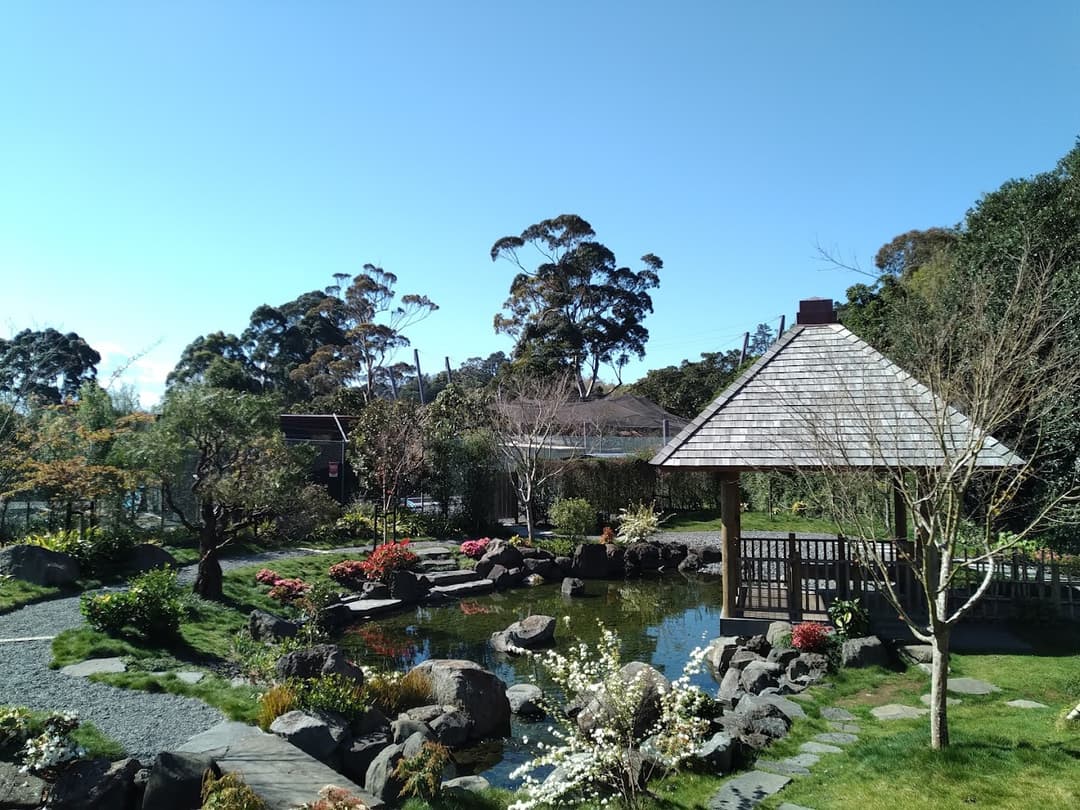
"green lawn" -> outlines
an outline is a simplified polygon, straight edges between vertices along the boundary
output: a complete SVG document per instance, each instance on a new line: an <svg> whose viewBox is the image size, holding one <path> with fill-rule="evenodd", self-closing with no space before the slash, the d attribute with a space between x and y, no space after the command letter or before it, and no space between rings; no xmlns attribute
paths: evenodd
<svg viewBox="0 0 1080 810"><path fill-rule="evenodd" d="M0 613L5 613L31 603L46 600L62 594L63 592L61 588L35 585L28 582L10 577L0 577Z"/></svg>
<svg viewBox="0 0 1080 810"><path fill-rule="evenodd" d="M759 512L743 512L740 517L741 528L745 531L765 531L836 534L839 528L832 521L820 518L802 517L785 512L778 515L770 515ZM662 524L661 531L690 532L719 532L721 527L719 510L701 510L676 513Z"/></svg>

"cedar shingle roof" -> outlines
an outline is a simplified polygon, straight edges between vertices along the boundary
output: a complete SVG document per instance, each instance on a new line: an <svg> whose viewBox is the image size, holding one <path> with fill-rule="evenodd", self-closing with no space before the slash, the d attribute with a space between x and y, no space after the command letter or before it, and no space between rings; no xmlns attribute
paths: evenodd
<svg viewBox="0 0 1080 810"><path fill-rule="evenodd" d="M935 467L982 434L964 414L943 405L930 390L838 323L795 326L656 455L651 463L665 467L752 469L848 467ZM1004 466L1021 463L1021 459L992 437L986 436L976 458L979 466Z"/></svg>

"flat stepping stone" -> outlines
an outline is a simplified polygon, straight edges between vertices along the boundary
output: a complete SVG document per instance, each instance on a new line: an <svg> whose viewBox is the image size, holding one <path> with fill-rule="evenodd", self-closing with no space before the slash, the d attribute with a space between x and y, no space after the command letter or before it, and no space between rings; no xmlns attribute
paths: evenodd
<svg viewBox="0 0 1080 810"><path fill-rule="evenodd" d="M788 776L774 774L763 771L756 770L741 775L728 781L710 800L708 806L709 810L745 810L756 806L785 787L792 779Z"/></svg>
<svg viewBox="0 0 1080 810"><path fill-rule="evenodd" d="M463 569L451 570L427 573L426 572L425 577L430 582L432 586L444 586L477 581L483 578L473 570Z"/></svg>
<svg viewBox="0 0 1080 810"><path fill-rule="evenodd" d="M836 731L853 734L857 734L861 732L861 727L855 723L833 721L829 721L828 726L834 731Z"/></svg>
<svg viewBox="0 0 1080 810"><path fill-rule="evenodd" d="M1008 701L1005 705L1016 708L1025 709L1044 709L1051 708L1047 705L1039 702L1023 699L1018 699L1016 700Z"/></svg>
<svg viewBox="0 0 1080 810"><path fill-rule="evenodd" d="M441 546L430 546L426 547L414 547L410 549L415 554L422 560L443 558L442 559L451 557L451 549Z"/></svg>
<svg viewBox="0 0 1080 810"><path fill-rule="evenodd" d="M119 657L89 659L82 662L66 666L60 669L62 674L77 677L86 677L93 674L110 673L122 673L126 671L126 666Z"/></svg>
<svg viewBox="0 0 1080 810"><path fill-rule="evenodd" d="M812 740L822 743L841 746L853 744L858 741L858 737L853 734L841 732L827 732L816 735Z"/></svg>
<svg viewBox="0 0 1080 810"><path fill-rule="evenodd" d="M757 699L768 703L774 706L782 712L789 720L802 719L806 717L804 709L799 705L783 696L777 695L758 695Z"/></svg>
<svg viewBox="0 0 1080 810"><path fill-rule="evenodd" d="M960 698L946 697L946 705L951 706L959 704L963 702ZM920 696L920 701L930 707L932 699L932 695L928 693Z"/></svg>
<svg viewBox="0 0 1080 810"><path fill-rule="evenodd" d="M756 768L774 773L783 774L789 776L805 776L811 774L808 768L791 763L786 760L777 761L773 760L759 759L754 762Z"/></svg>
<svg viewBox="0 0 1080 810"><path fill-rule="evenodd" d="M804 806L794 804L785 802L779 806L778 810L812 810L812 808L808 808Z"/></svg>
<svg viewBox="0 0 1080 810"><path fill-rule="evenodd" d="M837 707L824 707L820 709L820 716L826 720L839 721L853 721L857 719L852 713L845 709Z"/></svg>
<svg viewBox="0 0 1080 810"><path fill-rule="evenodd" d="M827 754L836 754L843 753L843 749L834 745L827 744L819 742L809 741L800 745L799 750L803 752L816 755Z"/></svg>
<svg viewBox="0 0 1080 810"><path fill-rule="evenodd" d="M419 565L419 572L425 575L432 573L443 571L456 571L459 565L452 559L429 559L422 561Z"/></svg>
<svg viewBox="0 0 1080 810"><path fill-rule="evenodd" d="M458 598L466 596L485 594L491 593L494 589L494 583L488 579L479 579L479 580L464 582L457 584L436 586L431 589L431 593L450 598Z"/></svg>
<svg viewBox="0 0 1080 810"><path fill-rule="evenodd" d="M987 695L996 692L1001 692L1000 688L988 682L972 678L962 677L950 678L948 681L948 691L961 694L974 695Z"/></svg>
<svg viewBox="0 0 1080 810"><path fill-rule="evenodd" d="M347 603L348 609L358 618L366 618L384 614L388 612L392 611L403 604L402 600L396 599L359 599Z"/></svg>
<svg viewBox="0 0 1080 810"><path fill-rule="evenodd" d="M933 649L931 645L921 644L911 644L900 646L898 651L901 658L906 661L917 663L928 664L932 663Z"/></svg>
<svg viewBox="0 0 1080 810"><path fill-rule="evenodd" d="M888 721L919 718L929 713L929 709L897 704L887 704L871 709L870 713L877 719L883 721Z"/></svg>

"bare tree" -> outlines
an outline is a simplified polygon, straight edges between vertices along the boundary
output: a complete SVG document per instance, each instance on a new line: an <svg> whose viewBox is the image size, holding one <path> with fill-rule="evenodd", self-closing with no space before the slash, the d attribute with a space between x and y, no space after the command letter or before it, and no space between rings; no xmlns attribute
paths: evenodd
<svg viewBox="0 0 1080 810"><path fill-rule="evenodd" d="M890 324L904 344L908 365L918 379L901 380L910 394L906 402L886 402L867 395L879 381L838 370L837 387L849 401L833 403L832 413L855 413L854 402L863 403L856 422L807 416L807 428L819 443L827 509L848 534L876 587L918 639L932 646L931 746L940 750L949 744L946 695L951 632L989 590L1003 554L1058 521L1073 518L1079 490L1075 482L1042 481L1039 466L1048 453L1042 438L1063 420L1076 420L1076 408L1061 395L1080 386L1080 369L1064 335L1076 313L1055 285L1061 283L1052 265L1037 265L1025 253L1005 272L968 273L962 294L943 304L919 300ZM866 495L885 478L915 527L913 543L880 541L880 512ZM921 604L913 603L897 586L897 568L909 566ZM1003 278L1011 278L1012 289L993 289Z"/></svg>
<svg viewBox="0 0 1080 810"><path fill-rule="evenodd" d="M565 422L566 406L575 389L573 378L569 375L541 379L521 374L510 375L496 390L493 404L492 425L499 453L511 473L518 501L525 514L528 537L532 539L534 534L536 498L542 486L563 471L561 465L550 463L554 437L575 432Z"/></svg>

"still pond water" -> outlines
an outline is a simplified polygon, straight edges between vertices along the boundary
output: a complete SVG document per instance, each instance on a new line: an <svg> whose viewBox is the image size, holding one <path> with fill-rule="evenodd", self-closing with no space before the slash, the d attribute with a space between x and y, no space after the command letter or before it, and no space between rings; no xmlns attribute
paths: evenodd
<svg viewBox="0 0 1080 810"><path fill-rule="evenodd" d="M622 661L647 661L672 679L680 676L690 652L718 635L722 591L719 578L694 578L673 574L653 579L586 582L587 596L572 599L562 596L558 583L464 599L460 602L436 607L424 607L355 626L341 640L353 660L377 668L403 671L431 657L473 660L493 672L508 685L534 682L544 688L545 677L527 657L513 657L495 652L489 644L490 635L531 614L557 617L555 649L565 649L567 643L579 639L592 644L599 636L597 621L618 632L622 645ZM551 721L525 722L514 716L511 739L486 744L473 751L456 755L460 772L479 772L498 787L514 787L508 773L535 754L534 746L521 740L550 739L545 732ZM717 687L705 672L692 681L709 692ZM570 616L569 629L563 621Z"/></svg>

